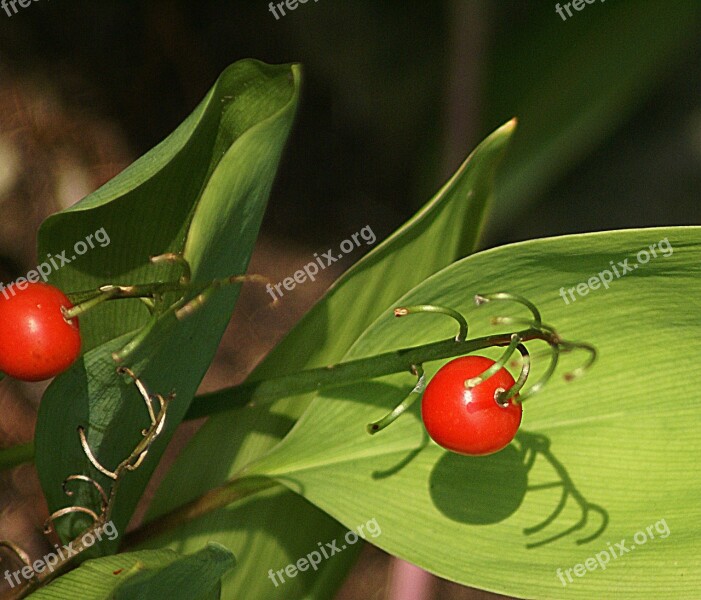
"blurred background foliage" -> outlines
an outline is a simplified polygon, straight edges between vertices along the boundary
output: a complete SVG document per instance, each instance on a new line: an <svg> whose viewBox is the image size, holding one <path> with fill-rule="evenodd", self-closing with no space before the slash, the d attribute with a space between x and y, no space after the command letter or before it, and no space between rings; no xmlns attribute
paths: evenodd
<svg viewBox="0 0 701 600"><path fill-rule="evenodd" d="M297 122L276 183L252 267L276 280L292 271L314 251L326 249L369 223L381 240L417 210L485 135L513 116L520 118L516 138L498 178L495 208L483 245L490 246L546 235L641 226L698 224L701 215L701 4L696 0L624 0L590 4L563 22L551 1L492 0L310 1L276 21L265 0L37 1L10 17L0 11L0 279L7 282L36 264L35 232L46 215L72 204L110 178L172 131L190 112L225 67L239 58L252 57L271 63L298 61L304 65L303 95ZM326 278L291 295L274 321L258 312L263 297L256 291L245 293L204 388L213 388L239 380L325 289L337 271L327 271ZM0 446L6 447L31 438L40 388L5 382L0 392ZM44 518L31 467L22 467L0 481L0 511L35 523ZM38 552L43 542L26 520L2 518L3 537L26 539Z"/></svg>
<svg viewBox="0 0 701 600"><path fill-rule="evenodd" d="M566 143L542 184L504 190L504 200L516 205L531 201L529 211L501 207L489 244L572 231L697 222L701 172L699 14L697 1L628 0L604 5L596 3L563 22L550 2L451 0L389 2L324 0L303 5L276 21L265 2L109 1L99 3L71 0L54 5L37 2L10 18L0 13L0 78L17 77L51 89L69 108L98 116L119 127L134 156L142 153L159 141L185 117L226 65L238 58L252 56L271 63L300 61L305 69L304 96L296 129L267 217L266 232L323 246L366 221L387 234L417 209L482 137L512 116L520 117L522 136L561 126L583 107L596 113L581 129L570 128L570 149Z"/></svg>

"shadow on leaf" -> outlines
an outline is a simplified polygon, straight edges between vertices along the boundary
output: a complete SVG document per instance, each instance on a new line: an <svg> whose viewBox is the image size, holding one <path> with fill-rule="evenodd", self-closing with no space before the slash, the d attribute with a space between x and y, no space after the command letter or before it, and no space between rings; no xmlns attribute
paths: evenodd
<svg viewBox="0 0 701 600"><path fill-rule="evenodd" d="M527 536L537 534L556 524L570 498L578 504L582 515L576 523L561 525L558 531L538 541L526 543L526 548L535 548L558 540L585 528L592 513L599 514L601 522L595 531L575 541L577 545L585 544L599 537L608 526L608 512L599 505L588 501L579 491L562 463L558 461L550 448L550 440L542 435L520 431L516 437L517 444L511 444L498 453L482 457L463 456L447 451L437 462L431 474L429 483L431 497L434 504L448 518L459 522L477 525L485 525L499 522L514 514L524 500L527 491L533 492L561 487L561 496L553 511L538 524L524 529L523 533ZM528 485L528 473L534 465L539 456L545 459L556 473L558 480L544 484Z"/></svg>
<svg viewBox="0 0 701 600"><path fill-rule="evenodd" d="M527 470L516 447L510 445L498 453L483 457L469 457L447 452L439 459L432 472L429 483L431 496L435 506L450 519L468 524L493 524L505 519L515 512L524 499L527 486Z"/></svg>
<svg viewBox="0 0 701 600"><path fill-rule="evenodd" d="M528 491L536 491L557 488L562 488L560 499L553 512L540 523L532 527L524 528L523 533L528 536L542 531L555 522L565 508L569 498L573 499L579 506L581 513L580 519L572 525L540 541L527 543L526 548L534 548L548 544L585 528L592 512L600 515L601 523L594 532L582 538L575 540L577 545L585 544L599 537L607 527L609 519L608 512L600 505L590 502L579 492L563 464L559 462L550 449L550 441L546 436L520 431L516 437L521 446L521 453L526 470L531 470L538 456L545 458L557 475L559 480L543 484L528 486Z"/></svg>

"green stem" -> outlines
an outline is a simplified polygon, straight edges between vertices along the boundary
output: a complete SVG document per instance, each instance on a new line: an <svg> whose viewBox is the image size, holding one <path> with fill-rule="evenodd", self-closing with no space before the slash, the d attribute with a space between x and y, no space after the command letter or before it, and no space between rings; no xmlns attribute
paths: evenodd
<svg viewBox="0 0 701 600"><path fill-rule="evenodd" d="M34 455L34 445L32 442L20 445L1 450L0 451L0 471L11 469L22 464L33 461Z"/></svg>
<svg viewBox="0 0 701 600"><path fill-rule="evenodd" d="M542 323L542 319L540 313L535 305L527 299L520 295L504 292L498 292L500 293L486 294L479 294L475 296L475 303L479 306L489 302L498 301L510 301L518 303L526 307L531 313L533 317L532 326L539 328Z"/></svg>
<svg viewBox="0 0 701 600"><path fill-rule="evenodd" d="M380 419L367 425L367 430L370 435L374 434L385 428L392 423L408 409L412 406L417 399L421 397L426 387L424 368L420 365L415 365L412 370L417 377L417 383L413 390L409 393L405 399L390 412Z"/></svg>
<svg viewBox="0 0 701 600"><path fill-rule="evenodd" d="M471 389L477 386L491 377L503 368L513 354L513 353L521 343L521 339L517 334L513 334L507 348L499 359L492 365L479 375L471 378L464 382L464 387L467 389Z"/></svg>
<svg viewBox="0 0 701 600"><path fill-rule="evenodd" d="M240 284L247 281L262 282L267 282L266 278L255 274L251 275L237 275L216 279L206 283L193 283L188 279L189 275L182 277L178 282L161 282L123 286L115 285L101 286L96 295L68 309L63 310L64 317L68 320L79 316L91 310L96 306L107 301L125 299L138 299L155 300L168 293L176 292L181 294L183 300L184 294L189 292L196 298L180 310L189 313L201 305L213 291L222 287L234 284ZM186 315L182 314L178 318Z"/></svg>
<svg viewBox="0 0 701 600"><path fill-rule="evenodd" d="M585 364L564 375L565 381L571 381L579 377L595 363L598 353L597 349L592 345L587 343L569 342L561 339L560 344L563 352L569 352L576 349L586 350L589 354L589 357Z"/></svg>
<svg viewBox="0 0 701 600"><path fill-rule="evenodd" d="M394 309L394 316L400 317L412 314L429 313L441 314L452 318L459 324L459 332L454 340L459 341L463 341L467 338L468 330L468 325L466 320L463 315L456 311L447 307L432 305L413 305L415 306L399 307Z"/></svg>
<svg viewBox="0 0 701 600"><path fill-rule="evenodd" d="M523 344L519 344L517 348L521 354L522 358L522 365L518 380L506 391L497 394L496 399L499 404L503 406L507 405L509 400L517 395L525 385L530 371L530 355L527 349ZM514 403L519 404L521 399L516 399Z"/></svg>
<svg viewBox="0 0 701 600"><path fill-rule="evenodd" d="M211 489L196 499L171 511L149 522L126 534L122 549L129 549L139 545L149 538L155 537L213 511L224 508L237 501L264 490L281 485L277 481L267 478L258 477L254 478L235 478L216 488Z"/></svg>
<svg viewBox="0 0 701 600"><path fill-rule="evenodd" d="M504 333L463 341L451 339L398 350L334 365L302 371L266 380L246 382L237 386L197 397L190 407L185 419L194 419L212 415L246 405L264 404L280 399L323 389L338 387L399 372L409 371L413 365L465 355L478 350L496 346L509 346L512 342L512 333ZM535 328L529 328L516 333L522 342L538 339L551 343L555 334Z"/></svg>
<svg viewBox="0 0 701 600"><path fill-rule="evenodd" d="M521 395L518 401L519 403L523 403L529 397L540 391L553 374L557 366L560 352L560 346L556 344L550 346L551 356L551 360L549 366L540 378L540 379Z"/></svg>
<svg viewBox="0 0 701 600"><path fill-rule="evenodd" d="M169 292L183 292L187 286L179 282L161 282L155 283L121 286L109 285L101 287L97 296L76 305L69 309L63 311L65 318L69 320L84 314L103 302L128 298L152 298L157 295L162 295Z"/></svg>

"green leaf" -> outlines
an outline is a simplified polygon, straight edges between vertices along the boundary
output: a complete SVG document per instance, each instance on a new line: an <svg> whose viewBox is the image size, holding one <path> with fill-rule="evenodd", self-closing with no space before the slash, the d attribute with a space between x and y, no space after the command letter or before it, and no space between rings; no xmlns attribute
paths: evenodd
<svg viewBox="0 0 701 600"><path fill-rule="evenodd" d="M107 283L129 284L179 278L178 269L149 266L149 256L182 251L191 264L193 280L202 282L246 271L282 149L291 127L299 93L299 68L295 66L270 66L249 60L236 63L224 72L198 108L173 134L132 166L70 210L50 217L40 231L40 255L58 254L102 227L111 242L90 251L53 274L52 282L67 291L90 290ZM52 511L72 503L95 506L95 499L88 486L76 486L76 494L71 500L61 491L64 478L73 473L93 474L106 486L112 484L89 464L77 438L76 427L85 426L92 451L109 470L126 458L141 439L140 429L149 425L147 410L132 384L117 376L110 354L124 346L151 318L144 305L135 299L107 302L80 318L86 355L50 386L41 403L36 434L36 462L43 490ZM170 404L165 429L139 471L129 474L121 485L113 520L122 532L164 448L186 411L213 357L238 295L238 288L220 289L203 309L181 322L166 313L157 323L135 367L152 393L177 392L176 400ZM83 517L63 517L60 532L65 539L73 537L86 525Z"/></svg>
<svg viewBox="0 0 701 600"><path fill-rule="evenodd" d="M213 600L221 597L221 577L236 564L234 555L223 546L213 543L193 554L182 556L171 550L160 550L126 553L87 561L79 567L31 595L31 600L64 600L68 598L79 598L83 600L125 600L166 598L174 600Z"/></svg>
<svg viewBox="0 0 701 600"><path fill-rule="evenodd" d="M583 378L568 383L558 376L549 382L542 393L525 402L522 431L516 443L489 457L463 457L447 452L426 439L417 407L374 437L365 434L365 424L381 416L413 387L410 376L401 374L319 394L288 436L247 473L275 477L349 527L375 517L382 531L374 544L452 581L505 594L534 598L695 598L701 583L701 523L698 506L701 481L695 476L700 449L701 406L693 393L694 361L701 351L701 324L698 299L701 292L701 227L681 227L596 233L530 241L481 252L442 270L397 301L401 304L437 303L468 313L472 338L495 330L489 323L494 314L524 316L522 307L505 303L469 310L473 294L505 290L528 297L564 338L590 342L598 348L601 358ZM450 337L455 326L438 316L409 317L397 323L389 313L376 321L346 355L345 360ZM633 551L611 559L607 567L574 577L565 590L557 574L612 548L623 539ZM532 342L534 369L542 371L549 360L542 343ZM611 270L608 290L592 279L616 265L620 279ZM585 358L572 353L558 371L559 375ZM622 275L624 259L639 266ZM643 254L655 243L657 258ZM429 377L441 365L426 364Z"/></svg>
<svg viewBox="0 0 701 600"><path fill-rule="evenodd" d="M237 568L223 580L223 597L257 599L329 598L339 586L362 545L360 544L347 548L343 553L321 563L316 569L298 573L293 579L283 575L285 581L281 584L279 578L271 579L270 570L277 572L318 550L318 545L342 538L345 529L335 520L319 510L303 498L281 487L262 492L225 509L214 512L201 519L184 525L144 544L149 547L162 547L166 545L178 551L186 552L209 540L227 540L236 544ZM194 478L204 469L199 464L198 471L190 474ZM243 576L238 572L245 568Z"/></svg>
<svg viewBox="0 0 701 600"><path fill-rule="evenodd" d="M389 308L393 300L452 261L468 254L476 247L491 195L492 176L514 128L515 122L509 122L484 141L450 180L422 210L394 234L350 269L267 358L250 378L256 379L331 363L340 359L360 333ZM189 548L216 531L215 539L234 549L239 559L239 567L225 583L227 595L241 594L245 588L247 598L326 598L337 588L353 554L350 549L324 564L318 573L301 576L275 590L267 578L267 568L288 564L315 548L317 543L339 538L345 530L308 504L295 501L293 494L276 491L273 497L247 499L245 504L209 515L185 526L165 538L177 548ZM249 408L215 416L206 423L182 453L155 497L149 516L158 516L222 483L244 466L274 446L291 427L313 396L307 395L276 403L273 407ZM226 398L226 391L208 398ZM252 544L256 553L246 551Z"/></svg>

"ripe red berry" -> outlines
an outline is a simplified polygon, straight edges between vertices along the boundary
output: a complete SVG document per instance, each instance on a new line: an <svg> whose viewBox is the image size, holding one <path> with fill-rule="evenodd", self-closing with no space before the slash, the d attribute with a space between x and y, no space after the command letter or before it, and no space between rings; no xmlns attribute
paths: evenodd
<svg viewBox="0 0 701 600"><path fill-rule="evenodd" d="M61 307L71 308L72 304L69 300L59 289L44 283L29 283L23 290L16 285L4 289L0 296L0 370L9 376L26 381L41 381L55 376L69 368L80 354L81 340L77 318L69 322L64 318Z"/></svg>
<svg viewBox="0 0 701 600"><path fill-rule="evenodd" d="M484 455L496 452L507 446L514 437L520 425L522 414L522 407L511 399L503 407L495 400L495 393L498 389L507 390L516 382L504 367L472 389L465 388L465 381L476 377L493 365L495 361L481 356L465 356L449 362L440 369L427 385L422 401L422 418L426 429L431 438L441 446L456 453L468 455Z"/></svg>

